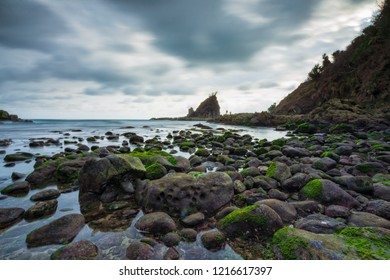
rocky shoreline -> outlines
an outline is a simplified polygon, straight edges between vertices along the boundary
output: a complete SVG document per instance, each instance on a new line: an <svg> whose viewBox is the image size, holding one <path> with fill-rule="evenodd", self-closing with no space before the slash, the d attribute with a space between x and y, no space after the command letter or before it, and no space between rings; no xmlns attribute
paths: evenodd
<svg viewBox="0 0 390 280"><path fill-rule="evenodd" d="M52 259L98 259L103 248L89 240L72 241L86 224L96 232L118 232L126 230L132 224L144 237L123 246L124 257L130 259L182 259L184 254L177 246L182 242L191 243L200 238L203 247L215 253L228 245L245 259L390 259L390 130L360 130L352 126L340 125L325 133L317 133L317 128L309 124L301 125L288 137L269 141L223 129L212 130L206 126L191 130L171 131L164 140L157 137L147 139L130 132L125 135L129 139L120 144L100 148L96 142L100 137L118 139L119 135L108 133L104 136L91 136L88 141L91 145L79 145L77 149L66 148L63 152L50 157L19 152L5 155L6 164L35 159L34 171L25 178L22 174L15 174L16 182L1 190L1 198L27 196L32 189L43 189L29 198L35 203L27 210L17 207L0 209L0 233L24 219L30 221L49 217L57 211L57 198L67 192L79 191L80 214L67 214L27 234L26 245L31 248L55 244L65 245L52 254ZM189 158L175 155L175 149L189 153ZM56 145L56 141L45 140L37 144ZM44 189L53 183L58 189ZM131 151L129 143L139 146ZM135 220L141 210L144 215Z"/></svg>

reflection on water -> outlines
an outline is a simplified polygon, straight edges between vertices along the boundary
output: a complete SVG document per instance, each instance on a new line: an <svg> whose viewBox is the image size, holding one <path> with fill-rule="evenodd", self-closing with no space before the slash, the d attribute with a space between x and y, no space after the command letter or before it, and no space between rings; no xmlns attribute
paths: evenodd
<svg viewBox="0 0 390 280"><path fill-rule="evenodd" d="M133 132L148 139L158 136L164 141L169 133L175 130L192 129L196 122L154 121L97 120L87 121L38 120L33 123L6 123L0 125L0 139L12 139L12 145L0 148L0 163L0 190L13 183L11 176L12 172L18 172L27 175L33 171L34 161L18 162L12 167L5 167L4 155L19 151L28 152L38 155L53 155L63 151L67 147L76 148L75 144L65 145L64 140L71 140L81 144L92 146L84 139L95 135L102 136L108 131L118 134L126 132ZM28 222L24 220L5 230L0 231L0 259L49 259L51 254L62 245L53 245L34 248L27 248L25 240L28 233L62 216L74 213L81 213L78 198L78 191L62 193L58 199L58 209L52 216L39 220ZM96 232L86 224L73 241L89 240L99 247L99 259L125 259L126 248L134 240L139 240L146 237L135 229L134 224L143 214L141 210L126 230L121 232ZM182 242L176 247L182 259L241 259L228 245L222 250L215 252L211 252L204 248L200 240L203 232L199 232L195 243ZM26 210L34 204L29 198L43 189L31 190L25 197L5 197L0 195L0 208L19 207ZM234 127L232 128L241 129L240 134L249 134L260 139L266 138L270 140L282 137L286 134L266 128L257 129L251 128ZM56 145L34 148L29 148L30 138L51 138L60 140L60 145ZM160 243L154 247L156 259L162 259L168 248ZM113 142L106 139L99 140L98 146L119 145L127 138L120 136L118 140ZM206 124L213 128L222 127L228 129L233 127L215 124ZM189 154L180 152L176 155L190 156ZM57 188L54 184L44 189ZM131 150L137 146L130 145Z"/></svg>

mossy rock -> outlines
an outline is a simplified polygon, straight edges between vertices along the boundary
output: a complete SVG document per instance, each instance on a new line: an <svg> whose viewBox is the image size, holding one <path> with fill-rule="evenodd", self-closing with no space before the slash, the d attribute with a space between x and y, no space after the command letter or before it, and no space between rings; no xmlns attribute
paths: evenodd
<svg viewBox="0 0 390 280"><path fill-rule="evenodd" d="M153 150L146 151L138 150L134 149L129 155L133 157L139 158L146 167L150 166L151 165L156 162L156 156L160 156L168 160L168 162L172 164L172 165L176 165L177 162L175 157L168 153L163 151L159 151Z"/></svg>
<svg viewBox="0 0 390 280"><path fill-rule="evenodd" d="M323 158L327 157L332 159L336 161L337 162L339 162L340 158L341 157L337 154L333 152L329 151L326 151L322 153L321 156Z"/></svg>
<svg viewBox="0 0 390 280"><path fill-rule="evenodd" d="M153 180L161 178L167 174L167 172L166 168L162 165L156 162L146 168L146 175L147 179Z"/></svg>
<svg viewBox="0 0 390 280"><path fill-rule="evenodd" d="M307 123L303 123L299 125L295 131L297 133L301 133L312 134L316 133L317 130L315 126L311 124Z"/></svg>
<svg viewBox="0 0 390 280"><path fill-rule="evenodd" d="M231 152L235 155L241 156L245 156L247 153L247 149L243 148L234 148L233 152Z"/></svg>
<svg viewBox="0 0 390 280"><path fill-rule="evenodd" d="M280 139L276 139L271 142L272 144L272 146L276 146L283 147L287 142L287 140L283 138L278 138Z"/></svg>
<svg viewBox="0 0 390 280"><path fill-rule="evenodd" d="M329 131L333 133L344 133L348 132L350 133L354 131L354 127L348 124L346 124L340 123L342 124L337 124L333 126L330 127Z"/></svg>
<svg viewBox="0 0 390 280"><path fill-rule="evenodd" d="M180 149L184 149L182 150L186 149L193 148L196 146L194 142L188 141L183 141L185 142L181 142L180 145Z"/></svg>
<svg viewBox="0 0 390 280"><path fill-rule="evenodd" d="M275 231L283 226L283 223L280 217L273 209L266 205L259 205L255 204L255 205L248 206L234 211L230 213L219 221L217 225L221 229L230 237L245 236L257 236L262 238L268 236L272 235Z"/></svg>
<svg viewBox="0 0 390 280"><path fill-rule="evenodd" d="M285 164L284 163L275 161L276 162L272 162L267 171L266 176L274 179L282 183L286 180L291 177L291 172L289 167Z"/></svg>
<svg viewBox="0 0 390 280"><path fill-rule="evenodd" d="M322 191L323 191L322 187L322 183L320 179L315 179L313 180L312 180L305 185L301 191L305 197L319 201L321 201L322 197Z"/></svg>
<svg viewBox="0 0 390 280"><path fill-rule="evenodd" d="M209 150L208 150L204 148L199 148L195 153L195 155L203 157L208 157L210 154Z"/></svg>
<svg viewBox="0 0 390 280"><path fill-rule="evenodd" d="M4 161L9 162L25 161L28 160L32 159L34 156L33 154L24 152L19 152L21 153L9 154L4 157Z"/></svg>

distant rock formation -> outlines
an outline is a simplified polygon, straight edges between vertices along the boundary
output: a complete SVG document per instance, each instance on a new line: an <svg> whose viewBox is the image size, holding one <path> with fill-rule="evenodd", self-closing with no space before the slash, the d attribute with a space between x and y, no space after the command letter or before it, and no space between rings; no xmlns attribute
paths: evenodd
<svg viewBox="0 0 390 280"><path fill-rule="evenodd" d="M214 119L219 117L220 115L220 107L217 98L217 92L214 92L205 100L201 103L195 111L191 108L190 108L188 113L187 118L201 118Z"/></svg>
<svg viewBox="0 0 390 280"><path fill-rule="evenodd" d="M22 122L32 122L29 120L24 120L19 118L18 115L9 114L8 112L4 110L0 110L0 121L5 121Z"/></svg>

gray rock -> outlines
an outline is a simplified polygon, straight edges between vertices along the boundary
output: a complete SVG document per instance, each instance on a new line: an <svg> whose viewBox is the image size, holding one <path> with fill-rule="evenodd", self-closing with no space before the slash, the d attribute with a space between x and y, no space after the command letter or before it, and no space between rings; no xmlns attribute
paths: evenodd
<svg viewBox="0 0 390 280"><path fill-rule="evenodd" d="M181 238L177 233L171 232L165 235L162 240L164 244L168 247L171 247L176 246L180 243L181 239Z"/></svg>
<svg viewBox="0 0 390 280"><path fill-rule="evenodd" d="M204 247L209 250L212 251L217 251L223 249L226 243L226 238L223 233L217 230L213 230L205 233L201 236L201 240Z"/></svg>
<svg viewBox="0 0 390 280"><path fill-rule="evenodd" d="M11 176L12 180L18 180L26 176L25 174L17 172L12 172Z"/></svg>
<svg viewBox="0 0 390 280"><path fill-rule="evenodd" d="M325 172L334 168L337 166L337 162L334 160L330 158L326 157L322 158L317 160L312 164L313 168L321 170Z"/></svg>
<svg viewBox="0 0 390 280"><path fill-rule="evenodd" d="M70 242L80 231L84 227L85 221L83 215L79 214L69 214L51 222L50 223L39 228L34 230L27 235L26 242L29 247L35 247L54 244L64 244Z"/></svg>
<svg viewBox="0 0 390 280"><path fill-rule="evenodd" d="M178 251L174 247L170 247L165 254L163 258L165 260L178 260L180 259L180 255Z"/></svg>
<svg viewBox="0 0 390 280"><path fill-rule="evenodd" d="M269 168L266 175L267 176L276 180L279 182L283 183L286 180L291 177L291 173L289 167L284 163L276 161L274 161L269 167Z"/></svg>
<svg viewBox="0 0 390 280"><path fill-rule="evenodd" d="M50 201L46 201L38 202L31 207L25 212L24 217L26 220L30 221L38 219L49 216L55 213L58 205L58 201L56 200L48 200Z"/></svg>
<svg viewBox="0 0 390 280"><path fill-rule="evenodd" d="M268 196L273 199L274 199L283 200L281 201L287 200L288 196L289 195L279 190L275 189L270 189L268 192Z"/></svg>
<svg viewBox="0 0 390 280"><path fill-rule="evenodd" d="M311 152L304 148L286 146L284 147L283 147L282 151L285 156L293 158L296 157L306 157L310 156Z"/></svg>
<svg viewBox="0 0 390 280"><path fill-rule="evenodd" d="M203 213L199 212L192 214L188 216L187 216L181 220L182 224L188 227L193 227L202 223L205 221L205 216Z"/></svg>
<svg viewBox="0 0 390 280"><path fill-rule="evenodd" d="M227 207L226 207L219 211L215 216L216 219L219 220L221 219L232 212L240 208L236 207L237 206L229 206Z"/></svg>
<svg viewBox="0 0 390 280"><path fill-rule="evenodd" d="M1 190L1 194L7 195L10 196L25 196L30 190L30 185L28 182L24 181L19 181L21 182L16 182L8 186Z"/></svg>
<svg viewBox="0 0 390 280"><path fill-rule="evenodd" d="M388 220L373 214L365 212L352 212L348 220L348 224L352 226L363 227L381 227L385 228L390 229L390 221Z"/></svg>
<svg viewBox="0 0 390 280"><path fill-rule="evenodd" d="M32 201L42 201L54 199L58 198L60 196L60 192L56 189L47 189L49 190L44 190L33 195L30 199Z"/></svg>
<svg viewBox="0 0 390 280"><path fill-rule="evenodd" d="M199 175L197 179L190 175L181 173L169 174L163 178L148 182L142 189L138 189L140 201L146 212L159 211L164 211L171 214L178 215L176 214L185 215L190 210L195 208L199 211L205 213L206 215L214 213L220 208L229 202L233 197L234 192L233 187L233 183L231 179L226 173L218 172L212 172Z"/></svg>
<svg viewBox="0 0 390 280"><path fill-rule="evenodd" d="M329 205L325 210L325 215L326 215L333 218L341 217L339 218L347 218L350 214L350 212L348 208L343 206L337 205Z"/></svg>
<svg viewBox="0 0 390 280"><path fill-rule="evenodd" d="M295 223L295 227L301 229L316 233L323 233L327 234L334 233L346 227L345 223L339 221L333 218L320 214L313 214L299 220Z"/></svg>
<svg viewBox="0 0 390 280"><path fill-rule="evenodd" d="M236 194L244 192L246 189L246 185L245 187L244 183L239 180L235 180L234 183L234 193Z"/></svg>
<svg viewBox="0 0 390 280"><path fill-rule="evenodd" d="M126 257L131 260L147 260L153 258L154 254L154 248L149 245L145 243L138 241L134 241L130 243L130 244L127 248L126 253Z"/></svg>
<svg viewBox="0 0 390 280"><path fill-rule="evenodd" d="M24 211L25 213L24 209L20 208L0 208L0 229L8 228L9 227L15 224L20 221L23 217Z"/></svg>
<svg viewBox="0 0 390 280"><path fill-rule="evenodd" d="M296 173L296 174L284 181L281 186L283 189L289 192L294 192L298 191L309 182L312 178L311 176L303 173Z"/></svg>
<svg viewBox="0 0 390 280"><path fill-rule="evenodd" d="M197 231L193 229L189 228L185 228L180 231L180 234L185 241L190 242L194 242L196 241Z"/></svg>
<svg viewBox="0 0 390 280"><path fill-rule="evenodd" d="M307 201L290 202L291 205L294 206L297 211L298 215L304 217L310 214L316 213L320 212L322 208L320 204L316 201L307 200Z"/></svg>
<svg viewBox="0 0 390 280"><path fill-rule="evenodd" d="M385 185L380 183L377 183L373 185L374 187L373 195L375 198L382 199L388 201L390 201L390 186Z"/></svg>
<svg viewBox="0 0 390 280"><path fill-rule="evenodd" d="M173 219L167 214L163 212L152 212L154 213L150 213L143 216L136 222L135 226L138 230L151 233L154 234L165 234L172 231L176 230L176 225Z"/></svg>
<svg viewBox="0 0 390 280"><path fill-rule="evenodd" d="M383 200L373 200L368 202L366 210L368 212L389 220L390 220L390 202Z"/></svg>
<svg viewBox="0 0 390 280"><path fill-rule="evenodd" d="M290 204L286 202L275 199L267 199L259 201L255 203L260 205L264 204L272 208L281 218L283 222L287 224L291 223L295 220L297 216L297 212L293 205Z"/></svg>
<svg viewBox="0 0 390 280"><path fill-rule="evenodd" d="M335 177L334 179L337 183L349 189L363 194L372 193L374 189L372 181L370 177L366 176L353 176L345 175L347 176Z"/></svg>
<svg viewBox="0 0 390 280"><path fill-rule="evenodd" d="M91 242L91 241L86 240L82 240L70 244L60 248L55 252L51 255L51 259L56 260L95 260L98 254L98 247Z"/></svg>

